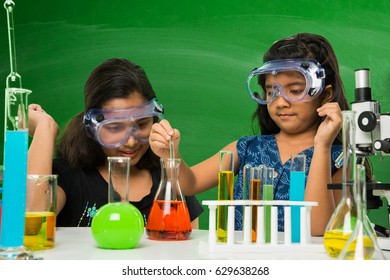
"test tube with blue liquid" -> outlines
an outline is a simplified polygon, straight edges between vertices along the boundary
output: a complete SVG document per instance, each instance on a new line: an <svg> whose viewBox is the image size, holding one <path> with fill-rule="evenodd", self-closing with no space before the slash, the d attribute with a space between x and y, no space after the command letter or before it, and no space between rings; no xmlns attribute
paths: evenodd
<svg viewBox="0 0 390 280"><path fill-rule="evenodd" d="M234 153L230 151L220 151L219 167L218 180L218 200L233 200L234 174ZM217 206L217 241L223 243L227 243L228 219L228 206Z"/></svg>
<svg viewBox="0 0 390 280"><path fill-rule="evenodd" d="M290 201L304 201L305 181L306 156L302 154L296 154L291 156L290 179L290 190L289 197ZM294 243L300 243L300 206L291 206L291 228L292 232L291 241Z"/></svg>

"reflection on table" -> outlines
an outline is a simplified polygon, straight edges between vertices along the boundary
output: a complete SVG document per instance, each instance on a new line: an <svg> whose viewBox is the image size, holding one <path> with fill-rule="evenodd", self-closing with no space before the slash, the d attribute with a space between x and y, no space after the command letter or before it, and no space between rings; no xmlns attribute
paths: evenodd
<svg viewBox="0 0 390 280"><path fill-rule="evenodd" d="M42 251L33 252L35 257L41 257L46 260L97 260L101 259L112 260L128 260L132 259L137 260L148 260L157 259L162 260L166 259L189 260L216 259L220 260L227 259L262 259L273 260L277 259L312 260L332 260L326 252L323 246L323 239L319 237L311 237L311 243L303 247L295 246L279 246L277 250L261 250L261 246L258 250L249 250L246 252L209 253L208 248L208 230L193 230L191 236L190 240L182 241L156 241L147 239L145 234L136 248L127 250L115 250L99 249L94 241L90 228L57 228L55 248ZM385 256L390 260L390 252L386 251Z"/></svg>

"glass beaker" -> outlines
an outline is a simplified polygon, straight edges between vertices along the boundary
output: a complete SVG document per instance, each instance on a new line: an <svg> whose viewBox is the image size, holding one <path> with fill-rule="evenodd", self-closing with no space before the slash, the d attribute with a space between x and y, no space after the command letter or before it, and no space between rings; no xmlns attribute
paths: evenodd
<svg viewBox="0 0 390 280"><path fill-rule="evenodd" d="M32 251L49 249L55 246L56 225L57 195L56 191L57 185L57 180L58 176L50 174L46 175L28 174L27 179L26 206L24 240L24 246Z"/></svg>
<svg viewBox="0 0 390 280"><path fill-rule="evenodd" d="M350 235L344 247L338 257L340 259L349 260L356 259L354 260L381 259L385 259L385 257L377 242L377 237L368 219L366 211L366 177L364 165L357 164L356 169L356 176L353 190L357 208L357 218L354 230Z"/></svg>
<svg viewBox="0 0 390 280"><path fill-rule="evenodd" d="M158 190L147 221L146 230L146 234L150 239L167 241L174 240L185 240L189 239L192 229L190 218L186 202L181 192L179 181L180 159L178 158L161 158L161 179Z"/></svg>
<svg viewBox="0 0 390 280"><path fill-rule="evenodd" d="M355 227L357 215L357 209L355 200L352 192L355 181L356 168L355 133L356 129L355 124L355 118L356 112L352 111L342 111L342 129L343 151L342 189L342 198L331 217L327 225L324 235L324 246L326 250L331 257L337 257L345 245L350 235Z"/></svg>
<svg viewBox="0 0 390 280"><path fill-rule="evenodd" d="M144 221L142 215L138 209L129 202L130 180L130 158L124 157L108 157L109 170L108 195L108 204L102 206L98 210L92 221L91 228L93 236L99 248L110 249L130 249L135 247L139 242L144 231Z"/></svg>
<svg viewBox="0 0 390 280"><path fill-rule="evenodd" d="M290 182L289 197L290 201L304 201L305 183L306 156L303 154L295 154L291 156L290 178ZM291 241L294 243L300 243L300 206L291 206Z"/></svg>
<svg viewBox="0 0 390 280"><path fill-rule="evenodd" d="M218 200L233 200L234 176L234 153L230 151L220 151L219 167L218 180ZM228 206L217 206L217 241L223 243L227 243L228 210Z"/></svg>

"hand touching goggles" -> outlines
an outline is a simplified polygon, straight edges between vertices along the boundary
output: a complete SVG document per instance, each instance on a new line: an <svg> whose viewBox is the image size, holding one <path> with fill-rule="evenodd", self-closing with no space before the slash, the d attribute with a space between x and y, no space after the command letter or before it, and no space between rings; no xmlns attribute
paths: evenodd
<svg viewBox="0 0 390 280"><path fill-rule="evenodd" d="M290 102L296 102L315 97L321 94L325 83L325 71L317 61L309 59L283 59L266 62L262 67L253 70L249 75L246 83L249 94L258 104L267 104L272 102L280 95ZM290 84L284 89L279 83L267 84L266 85L267 75L271 75L275 76L281 73L285 73L293 78L297 81Z"/></svg>
<svg viewBox="0 0 390 280"><path fill-rule="evenodd" d="M163 110L162 105L157 103L155 98L153 99L146 104L139 106L132 107L125 109L105 109L95 108L88 111L84 116L83 122L88 134L99 143L106 148L112 149L120 146L127 142L130 137L132 137L141 142L149 142L150 126L150 118L155 117L162 118Z"/></svg>

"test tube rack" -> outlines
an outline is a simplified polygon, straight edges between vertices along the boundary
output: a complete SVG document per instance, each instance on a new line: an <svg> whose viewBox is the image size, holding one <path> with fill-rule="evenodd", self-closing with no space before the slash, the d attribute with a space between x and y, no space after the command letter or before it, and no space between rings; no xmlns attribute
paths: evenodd
<svg viewBox="0 0 390 280"><path fill-rule="evenodd" d="M300 201L276 200L271 201L255 200L206 200L201 203L208 206L209 210L209 222L208 245L201 241L200 248L211 253L219 253L262 252L280 250L284 250L292 248L299 248L300 251L312 246L311 241L310 220L311 206L318 206L318 202ZM224 206L228 207L227 227L227 241L223 243L217 241L216 216L218 206ZM292 243L291 238L291 206L300 206L300 243ZM269 243L265 243L265 235L264 206L271 205L271 238ZM243 206L243 226L242 233L240 236L235 229L235 206ZM284 208L284 233L278 235L278 219L277 210L280 206ZM257 207L257 218L256 243L252 242L252 211L253 207ZM323 245L315 244L323 248Z"/></svg>

